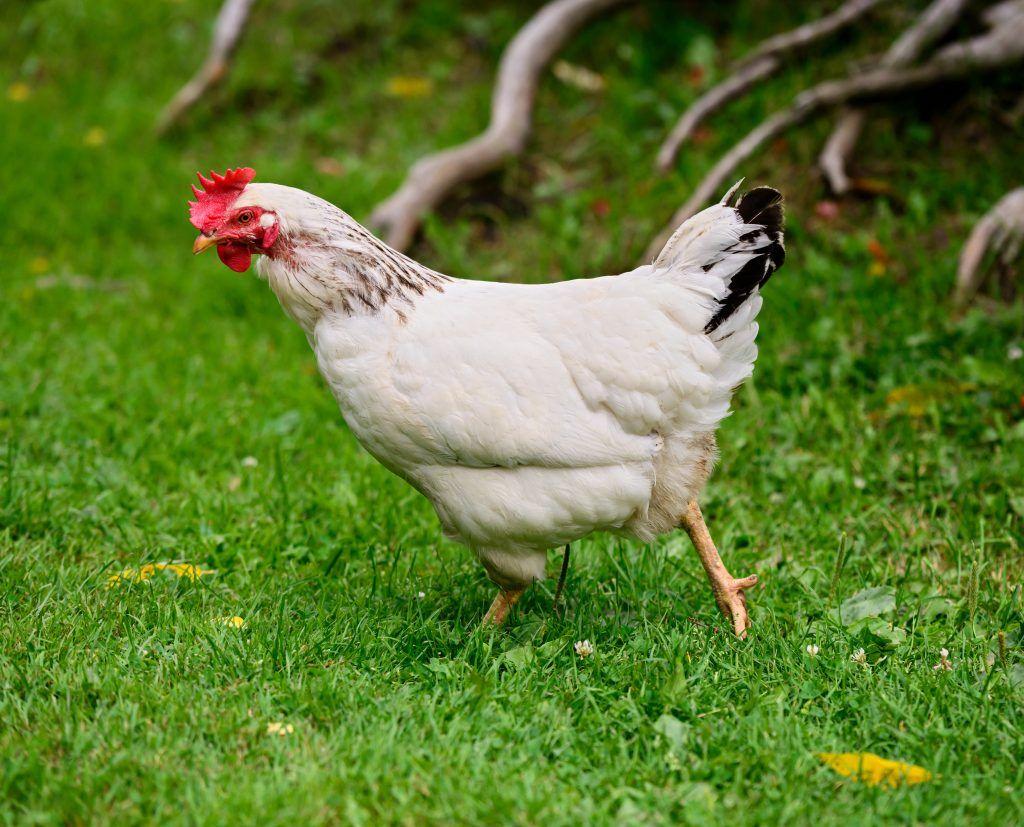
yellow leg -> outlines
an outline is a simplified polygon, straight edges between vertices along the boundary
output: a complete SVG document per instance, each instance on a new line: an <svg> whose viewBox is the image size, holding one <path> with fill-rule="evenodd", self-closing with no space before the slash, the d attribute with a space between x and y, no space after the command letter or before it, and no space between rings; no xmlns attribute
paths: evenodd
<svg viewBox="0 0 1024 827"><path fill-rule="evenodd" d="M726 568L711 538L696 500L692 500L681 522L694 544L711 585L717 605L724 615L732 624L734 632L739 638L744 638L751 624L748 615L744 590L756 585L758 579L755 574L738 580L733 578Z"/></svg>
<svg viewBox="0 0 1024 827"><path fill-rule="evenodd" d="M526 588L500 590L482 622L484 626L490 625L501 626L505 620L510 609L518 602Z"/></svg>

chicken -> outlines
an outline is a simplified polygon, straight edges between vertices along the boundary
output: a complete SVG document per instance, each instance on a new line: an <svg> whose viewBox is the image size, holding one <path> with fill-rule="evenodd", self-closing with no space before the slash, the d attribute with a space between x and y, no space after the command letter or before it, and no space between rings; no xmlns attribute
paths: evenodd
<svg viewBox="0 0 1024 827"><path fill-rule="evenodd" d="M500 590L484 621L500 624L529 584L546 576L547 552L598 531L610 531L647 541L683 526L693 541L721 611L741 637L750 625L744 592L757 582L756 576L734 579L725 567L707 529L697 501L716 459L715 429L728 412L732 393L753 371L760 288L784 261L781 195L773 188L757 187L734 202L731 195L682 224L653 263L624 274L541 285L494 283L452 278L430 269L391 249L337 207L302 190L253 181L254 170L243 168L201 179L189 214L199 232L193 252L216 246L221 262L241 273L259 253L256 269L309 340L321 372L355 437L382 464L420 491L433 505L446 535L469 547Z"/></svg>

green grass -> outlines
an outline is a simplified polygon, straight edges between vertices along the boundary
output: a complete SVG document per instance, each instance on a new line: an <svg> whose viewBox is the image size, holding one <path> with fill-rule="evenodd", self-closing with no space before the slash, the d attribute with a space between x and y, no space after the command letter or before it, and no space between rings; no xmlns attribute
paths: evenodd
<svg viewBox="0 0 1024 827"><path fill-rule="evenodd" d="M466 551L443 540L430 506L358 448L315 372L307 346L264 285L192 254L184 201L193 171L250 163L262 178L308 188L363 218L419 154L473 134L485 118L493 63L526 13L512 2L465 13L452 2L347 4L297 0L263 4L229 81L165 142L149 135L154 114L201 58L210 14L207 2L15 2L0 37L4 278L0 285L0 815L6 823L731 823L1011 823L1022 819L1021 575L1024 540L1024 369L1006 351L1024 338L1022 305L986 306L954 322L947 303L958 249L971 222L1018 179L1021 131L994 118L1011 85L1006 78L881 110L864 142L859 169L892 185L894 199L845 203L835 223L815 217L823 187L809 170L828 123L815 123L767 149L742 172L790 194L789 262L767 289L758 368L721 431L722 460L704 499L711 529L735 574L760 573L749 641L725 635L688 540L671 536L648 548L597 536L577 545L563 614L550 613L551 588L535 588L504 632L477 627L494 590ZM624 270L723 148L812 77L846 68L849 56L875 50L906 15L894 9L867 33L796 67L711 121L711 136L685 151L675 174L660 180L649 172L657 145L675 115L700 89L685 79L694 60L720 74L728 59L800 14L752 1L734 15L658 3L597 22L565 54L607 75L608 89L598 97L546 80L527 156L456 197L432 220L414 255L457 275L540 280ZM814 758L819 751L871 751L928 767L938 777L915 788L877 789L842 780ZM179 558L217 571L194 583L168 575L107 589L108 577L127 566ZM896 606L879 620L844 625L834 608L866 587L890 587ZM381 94L391 75L430 76L434 94L404 101ZM891 254L884 273L872 273L871 239ZM850 549L837 581L833 569L844 532ZM573 641L594 641L593 658L575 658ZM1006 661L985 665L1005 631ZM317 171L324 156L341 162L341 176ZM7 98L14 82L29 85L27 101ZM932 670L945 646L955 669ZM870 668L849 661L856 648L866 647ZM275 721L294 726L285 737L266 733ZM233 614L247 621L241 630L217 622Z"/></svg>

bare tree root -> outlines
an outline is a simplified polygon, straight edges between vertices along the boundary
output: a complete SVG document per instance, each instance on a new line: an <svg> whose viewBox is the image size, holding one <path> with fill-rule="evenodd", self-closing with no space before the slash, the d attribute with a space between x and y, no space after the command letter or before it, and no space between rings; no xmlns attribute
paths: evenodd
<svg viewBox="0 0 1024 827"><path fill-rule="evenodd" d="M221 81L226 74L232 56L245 29L254 0L225 0L216 18L213 37L207 57L197 73L181 88L164 108L157 119L155 130L158 135L164 134L177 123L186 112L212 87Z"/></svg>
<svg viewBox="0 0 1024 827"><path fill-rule="evenodd" d="M484 132L462 144L424 157L414 164L400 188L373 210L370 222L393 248L404 250L410 244L425 214L434 208L458 184L477 178L498 167L508 158L520 154L524 149L530 131L533 106L542 71L568 39L590 19L625 0L554 0L541 8L510 42L502 56L492 99L490 123Z"/></svg>
<svg viewBox="0 0 1024 827"><path fill-rule="evenodd" d="M828 15L768 39L738 63L733 74L703 94L685 111L660 148L657 157L656 168L663 173L671 168L681 147L705 118L739 96L760 81L776 72L783 64L783 56L795 52L829 36L852 24L879 4L883 0L849 0Z"/></svg>
<svg viewBox="0 0 1024 827"><path fill-rule="evenodd" d="M994 262L1007 281L1005 293L1010 293L1009 281L1013 276L1013 266L1024 246L1024 187L1011 191L996 203L975 226L962 249L959 261L954 299L954 306L958 312L963 311L978 292L990 268L984 265Z"/></svg>
<svg viewBox="0 0 1024 827"><path fill-rule="evenodd" d="M903 69L880 68L851 78L823 82L798 95L790 106L770 116L742 139L717 162L665 228L649 245L644 260L651 261L678 226L708 202L734 174L737 167L751 156L762 144L821 111L849 102L884 97L954 79L995 70L1024 61L1024 14L1020 14L982 35L953 43L940 50L930 61L919 66Z"/></svg>
<svg viewBox="0 0 1024 827"><path fill-rule="evenodd" d="M972 0L935 0L893 44L879 62L880 68L901 69L916 63L926 49L947 33L961 16ZM819 158L819 164L832 191L838 195L846 194L852 186L846 170L866 120L864 109L848 108L842 113Z"/></svg>

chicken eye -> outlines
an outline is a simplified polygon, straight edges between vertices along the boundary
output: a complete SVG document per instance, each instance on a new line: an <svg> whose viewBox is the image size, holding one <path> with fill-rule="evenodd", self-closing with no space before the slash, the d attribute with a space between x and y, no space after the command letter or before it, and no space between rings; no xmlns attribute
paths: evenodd
<svg viewBox="0 0 1024 827"><path fill-rule="evenodd" d="M253 218L253 213L250 211L245 211L240 214L239 215L237 220L242 224L247 224L251 222Z"/></svg>

